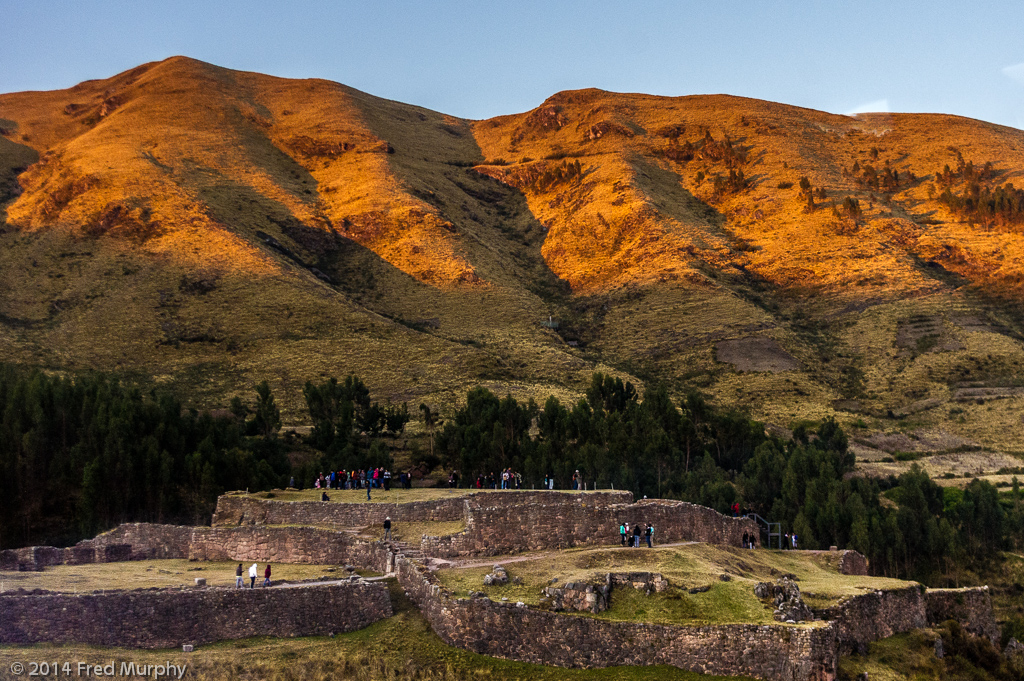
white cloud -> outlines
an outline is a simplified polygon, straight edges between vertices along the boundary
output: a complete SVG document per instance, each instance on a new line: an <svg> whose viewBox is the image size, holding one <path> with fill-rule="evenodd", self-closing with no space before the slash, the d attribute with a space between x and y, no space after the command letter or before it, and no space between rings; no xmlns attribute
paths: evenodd
<svg viewBox="0 0 1024 681"><path fill-rule="evenodd" d="M882 99L862 104L844 113L844 115L850 116L854 116L858 114L866 113L889 112L889 104L887 99Z"/></svg>
<svg viewBox="0 0 1024 681"><path fill-rule="evenodd" d="M1024 63L1020 63L1018 64L1009 66L1002 68L1002 73L1008 77L1024 85Z"/></svg>

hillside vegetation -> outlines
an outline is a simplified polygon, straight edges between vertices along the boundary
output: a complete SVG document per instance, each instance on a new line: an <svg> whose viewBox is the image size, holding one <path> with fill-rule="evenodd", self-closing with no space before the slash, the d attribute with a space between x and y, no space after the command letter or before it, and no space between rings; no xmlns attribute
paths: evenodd
<svg viewBox="0 0 1024 681"><path fill-rule="evenodd" d="M428 403L446 413L476 384L521 398L577 400L595 369L643 384L656 379L678 397L693 387L783 429L833 416L852 430L857 450L878 459L908 451L930 454L982 448L1013 456L1024 407L1024 364L1019 307L1022 283L1021 193L1012 186L1024 169L1024 132L944 115L876 114L847 117L767 102L724 96L659 97L588 90L558 93L530 112L473 122L378 98L329 81L280 79L176 57L63 91L0 94L0 349L12 361L58 371L111 370L170 388L199 406L222 407L266 378L278 394L286 423L307 423L300 394L305 381L357 372L385 399ZM896 432L903 444L880 446L872 434Z"/></svg>

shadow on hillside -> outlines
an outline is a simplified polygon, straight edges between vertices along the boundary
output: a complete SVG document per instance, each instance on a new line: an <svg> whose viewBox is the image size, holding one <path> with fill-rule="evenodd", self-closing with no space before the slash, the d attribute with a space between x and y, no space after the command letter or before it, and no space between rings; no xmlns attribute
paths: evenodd
<svg viewBox="0 0 1024 681"><path fill-rule="evenodd" d="M362 111L364 121L377 136L387 141L394 150L387 158L390 169L401 182L405 191L435 208L439 214L452 223L471 264L488 281L500 281L511 275L518 284L548 303L561 303L571 294L567 284L550 270L540 251L547 231L529 209L525 197L521 192L475 170L474 166L484 163L484 156L474 137L470 122L428 110L379 99L353 92L353 103ZM509 257L516 267L510 267Z"/></svg>

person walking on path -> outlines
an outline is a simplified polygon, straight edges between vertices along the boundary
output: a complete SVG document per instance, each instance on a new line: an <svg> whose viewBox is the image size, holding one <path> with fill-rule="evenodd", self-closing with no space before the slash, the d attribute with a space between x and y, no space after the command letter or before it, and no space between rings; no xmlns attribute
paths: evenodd
<svg viewBox="0 0 1024 681"><path fill-rule="evenodd" d="M268 563L265 569L264 574L264 580L263 587L271 587L271 565Z"/></svg>
<svg viewBox="0 0 1024 681"><path fill-rule="evenodd" d="M243 567L242 563L239 563L236 569L236 588L244 588L243 575Z"/></svg>
<svg viewBox="0 0 1024 681"><path fill-rule="evenodd" d="M249 570L250 586L251 589L255 589L254 588L255 581L257 577L257 563L253 563Z"/></svg>
<svg viewBox="0 0 1024 681"><path fill-rule="evenodd" d="M383 526L385 531L384 538L385 541L388 541L392 539L391 528L391 520L389 516L387 516L384 521Z"/></svg>

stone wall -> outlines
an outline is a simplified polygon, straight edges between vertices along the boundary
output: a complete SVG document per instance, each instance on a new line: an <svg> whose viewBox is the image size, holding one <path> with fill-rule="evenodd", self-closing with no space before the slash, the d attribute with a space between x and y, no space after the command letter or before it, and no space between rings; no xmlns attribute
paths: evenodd
<svg viewBox="0 0 1024 681"><path fill-rule="evenodd" d="M299 524L359 527L381 524L387 515L397 522L461 521L465 518L467 501L487 499L486 505L499 507L535 503L546 499L584 496L592 506L628 503L632 501L632 493L619 491L575 493L548 491L467 492L463 490L452 490L451 498L401 503L338 503L345 498L362 499L366 492L357 490L334 490L327 493L336 499L330 502L310 501L290 502L236 494L226 494L219 497L212 525L217 526L234 526L246 524L267 525L292 525Z"/></svg>
<svg viewBox="0 0 1024 681"><path fill-rule="evenodd" d="M430 557L447 558L470 555L491 555L593 544L614 544L620 541L618 529L621 523L652 523L655 528L654 543L694 541L741 546L743 533L760 535L755 521L745 518L731 518L705 507L679 501L647 500L633 504L604 504L590 495L536 493L528 502L485 506L506 495L476 495L466 501L466 531L444 537L423 537L420 550Z"/></svg>
<svg viewBox="0 0 1024 681"><path fill-rule="evenodd" d="M195 528L189 550L189 558L195 560L214 561L229 560L305 564L350 564L380 572L390 572L389 552L383 543L360 540L348 533L310 527L272 527L246 526L230 528Z"/></svg>
<svg viewBox="0 0 1024 681"><path fill-rule="evenodd" d="M603 584L595 584L583 582L570 582L561 587L547 587L543 589L549 609L553 611L567 611L599 613L610 608L612 589L628 588L643 591L648 595L665 591L671 586L668 580L658 573L642 572L631 572L629 573L608 573Z"/></svg>
<svg viewBox="0 0 1024 681"><path fill-rule="evenodd" d="M595 614L605 611L610 607L610 599L611 587L606 584L594 584L583 582L570 582L561 587L544 587L543 592L545 597L542 601L542 605L546 605L552 611L588 612Z"/></svg>
<svg viewBox="0 0 1024 681"><path fill-rule="evenodd" d="M291 588L245 589L200 588L196 589L105 592L89 594L0 595L0 644L28 644L42 642L67 643L144 648L166 648L255 636L293 637L346 632L362 628L394 614L386 585L359 580L340 584Z"/></svg>
<svg viewBox="0 0 1024 681"><path fill-rule="evenodd" d="M91 540L86 540L71 548L33 547L4 552L0 559L0 570L40 570L49 565L94 563L173 558L210 561L230 560L305 564L352 564L381 572L391 571L390 553L382 543L361 541L348 533L323 528L256 526L230 527L188 527L141 523L122 525Z"/></svg>
<svg viewBox="0 0 1024 681"><path fill-rule="evenodd" d="M670 665L703 673L750 676L781 681L830 681L835 678L837 662L835 628L830 624L803 626L771 625L730 625L689 627L617 622L530 609L509 603L497 603L485 598L454 599L423 566L401 557L397 562L399 581L418 605L435 632L450 645L488 655L562 667L590 668L617 665Z"/></svg>
<svg viewBox="0 0 1024 681"><path fill-rule="evenodd" d="M841 554L838 567L841 574L849 575L868 576L868 562L866 557L857 551L853 550L845 550L840 552Z"/></svg>
<svg viewBox="0 0 1024 681"><path fill-rule="evenodd" d="M130 559L140 560L147 559L160 559L187 558L193 533L200 528L150 523L125 523L92 539L79 542L76 546L84 549L93 548L98 550L96 562L115 562L102 559L102 551L113 545L128 545L132 547Z"/></svg>
<svg viewBox="0 0 1024 681"><path fill-rule="evenodd" d="M925 595L927 622L931 625L938 624L949 619L957 620L971 633L989 638L994 644L1000 640L1000 630L994 618L989 587L979 587L956 589L929 589Z"/></svg>
<svg viewBox="0 0 1024 681"><path fill-rule="evenodd" d="M45 567L63 564L79 564L105 562L117 562L131 559L131 548L128 544L110 543L94 547L90 545L78 545L67 548L61 548L46 546L37 546L11 550L0 551L0 571L42 571Z"/></svg>
<svg viewBox="0 0 1024 681"><path fill-rule="evenodd" d="M352 494L352 499L365 498L365 491L332 490L327 492L337 500L331 502L311 501L290 502L228 494L219 497L212 524L216 526L260 525L330 525L342 527L362 527L381 524L387 515L397 522L428 521L461 521L464 516L465 495L438 500L403 503L337 503Z"/></svg>
<svg viewBox="0 0 1024 681"><path fill-rule="evenodd" d="M842 654L866 650L867 643L928 625L925 614L923 586L912 586L903 589L878 591L849 598L836 606L813 610L816 618L835 621L837 627L837 636Z"/></svg>

